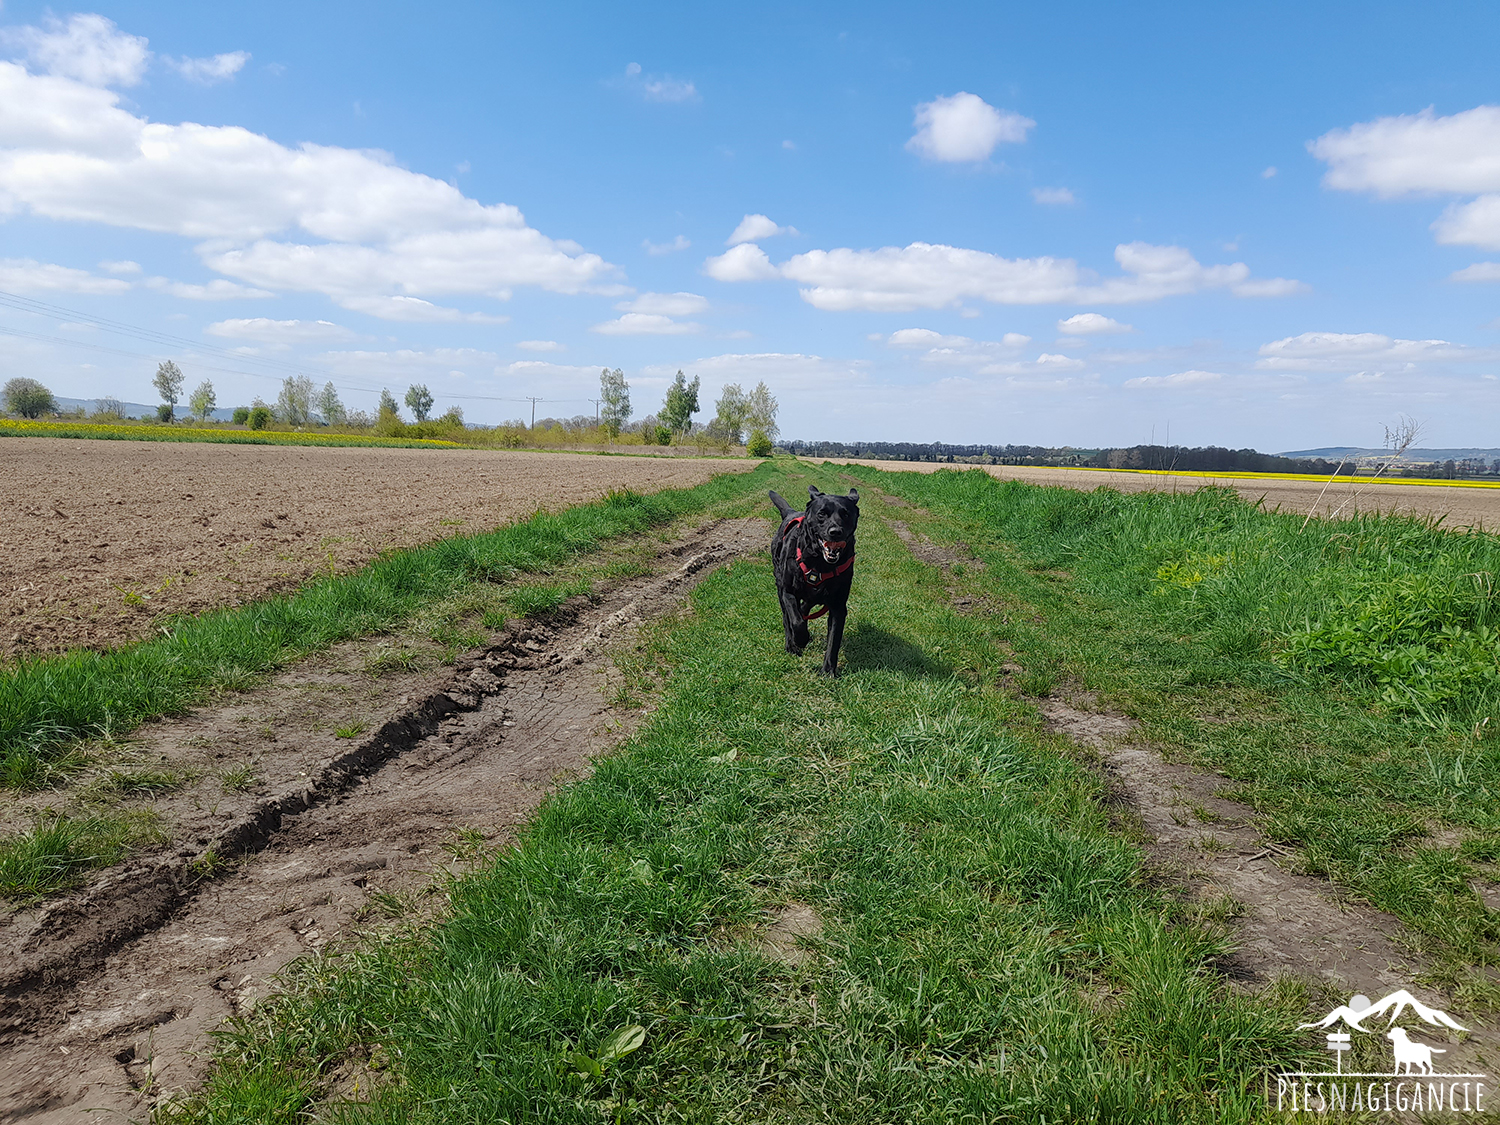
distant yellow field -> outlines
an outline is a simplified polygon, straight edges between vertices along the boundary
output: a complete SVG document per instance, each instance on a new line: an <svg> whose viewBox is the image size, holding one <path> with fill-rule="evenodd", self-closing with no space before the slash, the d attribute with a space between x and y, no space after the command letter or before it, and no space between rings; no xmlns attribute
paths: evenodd
<svg viewBox="0 0 1500 1125"><path fill-rule="evenodd" d="M1342 475L1336 478L1323 474L1309 474L1221 471L1202 471L1100 468L1091 466L1058 466L1063 470L1073 472L1129 473L1135 475L1234 479L1243 480L1285 480L1289 481L1326 482L1332 479L1360 484L1383 484L1500 489L1500 481L1492 482L1448 479Z"/></svg>

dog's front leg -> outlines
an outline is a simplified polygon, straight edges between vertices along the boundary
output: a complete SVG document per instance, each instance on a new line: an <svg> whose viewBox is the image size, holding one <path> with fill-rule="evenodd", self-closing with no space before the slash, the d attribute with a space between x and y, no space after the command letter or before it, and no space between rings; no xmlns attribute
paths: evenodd
<svg viewBox="0 0 1500 1125"><path fill-rule="evenodd" d="M779 593L779 600L782 609L786 649L791 655L801 655L809 640L809 633L807 624L802 614L796 596L782 589Z"/></svg>
<svg viewBox="0 0 1500 1125"><path fill-rule="evenodd" d="M822 670L824 675L835 678L839 675L837 665L847 614L847 602L830 604L828 616L828 635L824 661Z"/></svg>

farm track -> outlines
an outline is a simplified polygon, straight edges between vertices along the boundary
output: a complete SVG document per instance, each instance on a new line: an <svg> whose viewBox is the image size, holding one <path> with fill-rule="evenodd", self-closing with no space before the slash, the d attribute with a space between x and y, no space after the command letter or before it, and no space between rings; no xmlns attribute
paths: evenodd
<svg viewBox="0 0 1500 1125"><path fill-rule="evenodd" d="M338 677L336 672L295 670L263 692L283 699L240 697L219 714L198 714L155 731L151 748L212 744L249 714L280 710L284 716L259 766L273 781L266 794L205 805L204 785L163 812L179 829L176 848L112 868L77 893L0 923L0 1124L77 1122L86 1109L112 1110L139 1121L160 1097L197 1083L208 1063L208 1034L226 1017L246 1011L288 962L362 929L380 902L420 903L464 829L481 834L487 849L509 841L556 782L587 773L591 759L611 748L641 717L605 703L608 652L640 622L672 610L714 566L765 549L766 521L747 519L707 523L664 550L654 575L624 583L596 600L574 598L545 622L520 622L440 675L394 677L365 713L386 712L372 735L343 752L329 753L334 740L318 722L320 693L299 709L287 700ZM209 855L236 860L214 878L199 875Z"/></svg>
<svg viewBox="0 0 1500 1125"><path fill-rule="evenodd" d="M1230 779L1165 760L1158 749L1135 737L1137 724L1127 716L1104 709L1093 694L1061 685L1047 697L1029 699L1050 729L1089 751L1104 778L1118 829L1142 838L1151 875L1204 905L1228 897L1235 905L1227 924L1235 947L1218 967L1252 991L1286 975L1323 984L1339 1003L1358 993L1378 997L1411 985L1426 968L1399 943L1405 926L1398 918L1353 900L1329 879L1295 872L1295 853L1268 841L1255 825L1255 809L1221 795L1234 784ZM1448 1045L1452 1069L1493 1073L1500 1065L1500 1031L1476 1027L1462 1043ZM957 562L969 567L984 565L962 549L952 550L911 529L904 519L886 520L916 558L945 571ZM887 506L927 516L897 497L885 496ZM969 600L949 593L958 612L969 612ZM1014 663L1006 665L1008 682L1025 670Z"/></svg>
<svg viewBox="0 0 1500 1125"><path fill-rule="evenodd" d="M748 460L577 455L522 451L374 449L20 438L0 440L0 567L0 661L75 647L107 647L152 636L172 615L204 612L294 590L312 577L356 569L386 550L407 548L461 533L492 529L531 515L539 508L556 511L625 488L644 493L699 484L717 473L752 470L759 462Z"/></svg>

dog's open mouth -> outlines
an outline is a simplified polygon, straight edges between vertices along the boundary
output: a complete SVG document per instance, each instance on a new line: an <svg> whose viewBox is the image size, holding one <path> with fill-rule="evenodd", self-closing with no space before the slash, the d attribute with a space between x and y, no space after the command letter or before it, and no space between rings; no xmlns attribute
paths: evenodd
<svg viewBox="0 0 1500 1125"><path fill-rule="evenodd" d="M837 562L847 544L847 541L835 541L821 540L821 548L824 559L828 562Z"/></svg>

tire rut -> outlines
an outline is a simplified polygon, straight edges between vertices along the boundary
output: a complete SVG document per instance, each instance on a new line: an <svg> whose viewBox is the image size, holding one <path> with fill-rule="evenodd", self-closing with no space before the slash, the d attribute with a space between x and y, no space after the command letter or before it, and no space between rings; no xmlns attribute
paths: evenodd
<svg viewBox="0 0 1500 1125"><path fill-rule="evenodd" d="M278 794L248 803L194 847L142 859L105 872L88 887L0 929L0 949L10 955L0 975L0 1124L74 1122L89 1110L110 1110L138 1119L162 1098L197 1084L207 1067L208 1036L226 1017L245 1012L272 988L271 978L289 962L358 931L377 902L414 901L452 857L444 849L461 829L478 831L489 848L510 838L556 784L582 775L640 721L643 713L613 710L601 693L608 649L638 623L672 610L713 567L765 550L766 521L753 518L707 523L668 551L664 571L625 583L597 600L576 597L543 621L515 622L488 647L465 655L439 683L350 750L308 763ZM209 862L240 858L212 879L199 874Z"/></svg>

